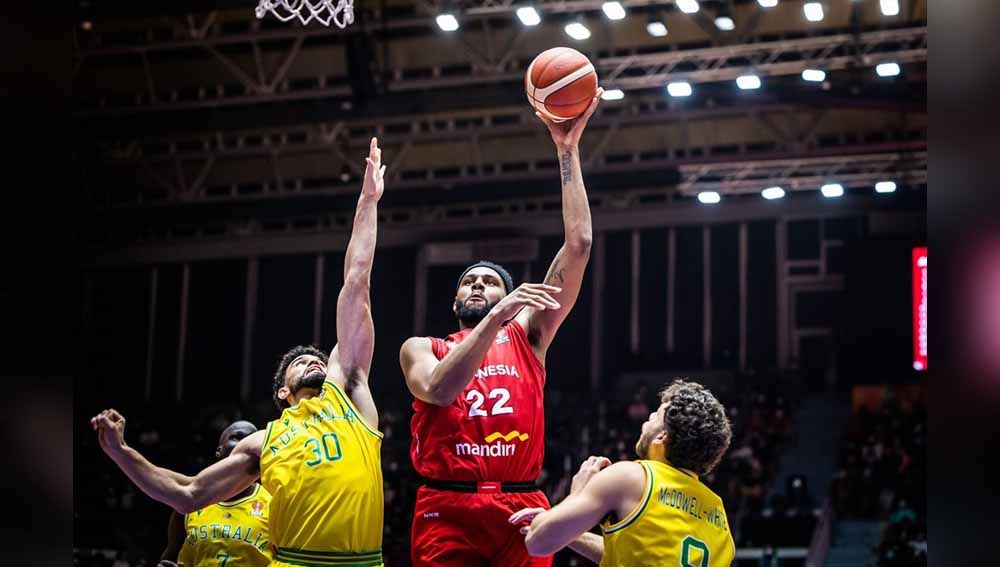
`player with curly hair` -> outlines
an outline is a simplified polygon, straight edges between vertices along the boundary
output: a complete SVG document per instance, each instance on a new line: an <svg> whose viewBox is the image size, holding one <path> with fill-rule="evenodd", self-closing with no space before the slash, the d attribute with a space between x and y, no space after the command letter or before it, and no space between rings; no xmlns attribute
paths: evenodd
<svg viewBox="0 0 1000 567"><path fill-rule="evenodd" d="M735 548L721 499L698 480L717 466L731 441L731 427L722 404L703 385L677 379L662 391L660 405L643 425L636 449L640 460L615 463L604 457L588 457L573 479L570 494L563 502L548 511L538 508L523 509L509 517L512 524L528 524L520 530L526 534L526 547L531 555L549 555L566 546L602 566L651 566L655 565L728 566L734 560ZM602 521L603 538L587 531Z"/></svg>

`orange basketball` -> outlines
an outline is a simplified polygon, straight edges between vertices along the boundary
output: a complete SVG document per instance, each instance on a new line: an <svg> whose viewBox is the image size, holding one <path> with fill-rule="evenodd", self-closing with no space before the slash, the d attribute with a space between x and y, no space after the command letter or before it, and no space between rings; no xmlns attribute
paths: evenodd
<svg viewBox="0 0 1000 567"><path fill-rule="evenodd" d="M525 76L525 83L528 100L532 106L544 116L554 121L559 122L578 117L586 110L597 91L597 76L593 65L585 55L571 48L565 47L556 47L545 51L538 55L529 66Z"/></svg>

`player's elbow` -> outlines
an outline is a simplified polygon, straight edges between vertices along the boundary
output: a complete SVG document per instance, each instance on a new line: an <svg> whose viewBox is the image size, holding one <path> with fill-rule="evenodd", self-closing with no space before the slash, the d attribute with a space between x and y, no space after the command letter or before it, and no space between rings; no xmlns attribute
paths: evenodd
<svg viewBox="0 0 1000 567"><path fill-rule="evenodd" d="M170 503L171 507L179 514L183 516L194 512L204 506L199 506L194 494L189 490L184 489L180 491Z"/></svg>
<svg viewBox="0 0 1000 567"><path fill-rule="evenodd" d="M425 386L422 398L424 402L439 406L448 406L454 401L456 396L452 393L447 391L439 384L432 383Z"/></svg>
<svg viewBox="0 0 1000 567"><path fill-rule="evenodd" d="M550 549L550 545L538 536L537 530L532 530L525 536L525 546L529 555L536 557L542 557L551 555L557 550L553 549Z"/></svg>
<svg viewBox="0 0 1000 567"><path fill-rule="evenodd" d="M565 246L568 252L576 256L589 256L592 246L593 238L591 230L588 227L587 229L579 230L566 239Z"/></svg>

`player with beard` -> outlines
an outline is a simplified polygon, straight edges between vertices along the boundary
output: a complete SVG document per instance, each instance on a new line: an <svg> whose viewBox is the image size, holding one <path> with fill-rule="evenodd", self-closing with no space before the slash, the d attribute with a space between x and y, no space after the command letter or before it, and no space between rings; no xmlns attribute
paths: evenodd
<svg viewBox="0 0 1000 567"><path fill-rule="evenodd" d="M548 566L553 559L529 557L517 528L506 521L510 514L524 507L548 507L545 495L534 485L543 464L545 355L556 333L576 301L590 253L592 232L589 203L582 177L578 144L587 122L600 101L600 88L585 114L574 120L555 124L541 117L555 143L561 172L564 242L541 284L525 283L515 289L509 273L497 264L481 261L469 267L459 276L453 309L461 329L445 339L412 336L401 348L400 362L413 402L411 460L424 481L417 494L412 529L412 559L414 566Z"/></svg>
<svg viewBox="0 0 1000 567"><path fill-rule="evenodd" d="M123 442L125 419L114 410L106 410L91 420L102 448L143 492L185 514L231 498L253 484L259 478L272 497L269 510L269 536L274 549L274 566L305 566L376 567L382 565L383 500L380 452L382 435L377 431L378 415L368 384L374 344L374 330L369 295L370 275L376 242L377 204L383 192L384 170L377 142L373 137L345 261L344 282L337 301L337 343L329 357L313 347L296 347L283 356L274 379L274 400L282 412L280 418L240 441L228 456L191 477L155 466Z"/></svg>
<svg viewBox="0 0 1000 567"><path fill-rule="evenodd" d="M642 426L636 451L641 460L614 463L604 457L589 457L572 480L569 497L548 511L540 507L522 510L510 517L511 525L529 524L522 530L527 548L532 555L545 556L567 546L604 567L649 567L666 565L699 566L729 566L735 557L735 549L722 500L699 480L699 476L710 473L720 461L731 441L731 427L723 407L709 391L699 384L677 380L661 392L661 404ZM602 521L603 538L587 531Z"/></svg>

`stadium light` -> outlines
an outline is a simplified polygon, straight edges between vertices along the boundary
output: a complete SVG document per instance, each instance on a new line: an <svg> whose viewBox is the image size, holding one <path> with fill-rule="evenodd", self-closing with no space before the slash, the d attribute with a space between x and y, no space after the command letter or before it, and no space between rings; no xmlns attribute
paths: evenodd
<svg viewBox="0 0 1000 567"><path fill-rule="evenodd" d="M700 202L706 204L711 204L720 203L721 198L718 192L712 191L707 191L703 192L700 192L697 197Z"/></svg>
<svg viewBox="0 0 1000 567"><path fill-rule="evenodd" d="M779 199L785 196L785 192L782 188L777 186L772 186L774 187L769 187L763 190L761 194L764 199L771 200Z"/></svg>
<svg viewBox="0 0 1000 567"><path fill-rule="evenodd" d="M842 185L835 183L831 184L826 184L821 187L821 192L824 197L831 198L841 197L844 193L844 189Z"/></svg>
<svg viewBox="0 0 1000 567"><path fill-rule="evenodd" d="M739 89L744 90L753 90L761 87L761 80L759 76L752 74L739 76L736 80L736 83Z"/></svg>
<svg viewBox="0 0 1000 567"><path fill-rule="evenodd" d="M678 81L676 82L672 82L667 85L667 90L670 95L674 97L686 97L691 95L693 91L690 83L683 81Z"/></svg>
<svg viewBox="0 0 1000 567"><path fill-rule="evenodd" d="M572 22L567 24L564 29L567 35L576 40L583 40L588 39L591 35L591 33L587 27L581 22Z"/></svg>
<svg viewBox="0 0 1000 567"><path fill-rule="evenodd" d="M811 82L821 82L825 80L826 76L825 71L817 69L807 69L802 72L801 76L803 80Z"/></svg>
<svg viewBox="0 0 1000 567"><path fill-rule="evenodd" d="M875 183L875 191L882 194L891 193L895 192L897 187L895 182L891 181L883 181Z"/></svg>
<svg viewBox="0 0 1000 567"><path fill-rule="evenodd" d="M541 21L540 15L533 6L524 6L517 9L516 14L523 25L528 26L537 26Z"/></svg>
<svg viewBox="0 0 1000 567"><path fill-rule="evenodd" d="M803 5L803 8L806 19L812 22L818 22L823 20L824 16L823 5L819 2L808 2Z"/></svg>
<svg viewBox="0 0 1000 567"><path fill-rule="evenodd" d="M675 3L679 9L683 12L688 14L692 14L698 12L700 8L699 4L697 0L675 0Z"/></svg>
<svg viewBox="0 0 1000 567"><path fill-rule="evenodd" d="M626 16L626 12L624 7L619 1L615 0L602 3L602 9L606 17L611 20L623 20Z"/></svg>
<svg viewBox="0 0 1000 567"><path fill-rule="evenodd" d="M758 0L759 5L762 7L767 8L771 8L777 6L778 2L778 0Z"/></svg>
<svg viewBox="0 0 1000 567"><path fill-rule="evenodd" d="M880 6L882 14L886 16L895 16L899 14L900 8L898 0L880 0Z"/></svg>
<svg viewBox="0 0 1000 567"><path fill-rule="evenodd" d="M668 31L666 25L662 21L656 20L651 19L646 25L646 29L650 36L657 37L663 37L667 35Z"/></svg>
<svg viewBox="0 0 1000 567"><path fill-rule="evenodd" d="M735 29L735 24L732 18L728 16L717 16L714 21L717 28L723 31L731 31Z"/></svg>
<svg viewBox="0 0 1000 567"><path fill-rule="evenodd" d="M624 92L620 89L607 89L602 94L602 100L610 101L621 100L625 97Z"/></svg>
<svg viewBox="0 0 1000 567"><path fill-rule="evenodd" d="M459 27L459 23L457 19L453 14L445 13L446 14L441 14L436 17L436 22L440 29L447 32L456 31Z"/></svg>
<svg viewBox="0 0 1000 567"><path fill-rule="evenodd" d="M900 67L898 63L894 62L880 63L876 67L876 72L879 77L889 77L898 76L900 73Z"/></svg>

